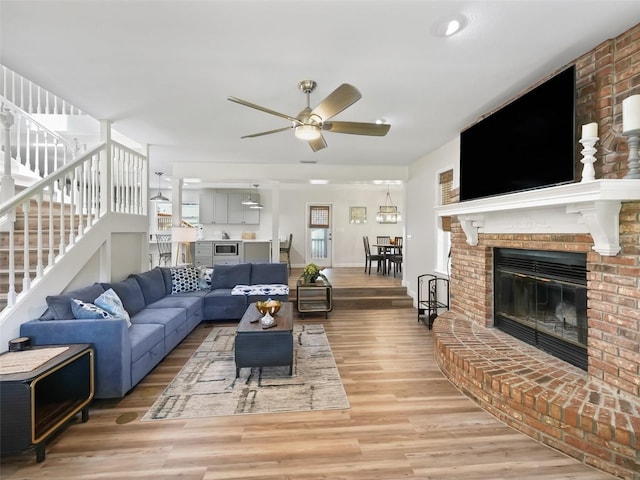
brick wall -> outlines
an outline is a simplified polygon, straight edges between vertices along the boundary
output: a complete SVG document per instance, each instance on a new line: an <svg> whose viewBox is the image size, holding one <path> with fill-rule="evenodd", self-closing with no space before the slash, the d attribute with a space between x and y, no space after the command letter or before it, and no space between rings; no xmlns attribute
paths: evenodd
<svg viewBox="0 0 640 480"><path fill-rule="evenodd" d="M451 228L452 242L451 309L484 326L493 325L493 248L498 247L583 252L587 253L588 284L589 362L589 375L633 396L640 396L640 202L623 203L620 215L620 236L621 252L615 256L602 256L592 251L593 241L589 234L479 234L478 246L469 246L459 223L454 217ZM602 43L576 60L577 93L576 126L579 134L580 125L594 121L599 124L598 158L595 164L596 178L622 178L627 172L627 141L621 134L622 120L622 100L628 96L640 93L640 23L614 39ZM582 168L578 154L576 173L579 179Z"/></svg>

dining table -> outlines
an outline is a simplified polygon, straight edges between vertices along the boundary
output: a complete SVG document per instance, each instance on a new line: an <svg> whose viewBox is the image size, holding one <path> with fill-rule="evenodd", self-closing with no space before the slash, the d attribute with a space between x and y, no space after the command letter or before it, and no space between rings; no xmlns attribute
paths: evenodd
<svg viewBox="0 0 640 480"><path fill-rule="evenodd" d="M388 243L377 243L372 245L374 247L378 249L378 252L384 256L383 265L383 276L391 272L391 268L390 261L391 256L397 254L401 252L402 246Z"/></svg>

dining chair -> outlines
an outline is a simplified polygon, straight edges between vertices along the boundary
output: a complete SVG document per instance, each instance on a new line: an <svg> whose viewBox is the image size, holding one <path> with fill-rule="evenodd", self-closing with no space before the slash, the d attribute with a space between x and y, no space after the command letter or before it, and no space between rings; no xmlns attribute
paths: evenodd
<svg viewBox="0 0 640 480"><path fill-rule="evenodd" d="M389 270L393 265L393 272L394 278L398 272L402 273L403 253L403 237L395 237L394 243L395 247L394 251L390 254L389 259Z"/></svg>
<svg viewBox="0 0 640 480"><path fill-rule="evenodd" d="M290 234L289 237L288 243L284 246L280 246L280 254L286 256L286 262L288 265L289 275L291 272L291 264L290 255L292 243L292 240L293 234Z"/></svg>
<svg viewBox="0 0 640 480"><path fill-rule="evenodd" d="M158 261L158 265L163 264L165 267L171 264L171 259L172 255L171 252L172 248L171 235L169 234L156 234L156 241L158 248L159 256Z"/></svg>
<svg viewBox="0 0 640 480"><path fill-rule="evenodd" d="M380 272L381 261L383 266L385 261L385 254L371 254L370 244L369 241L368 236L363 236L363 240L365 253L365 274L367 271L370 276L371 266L372 262L375 261L377 262L377 272Z"/></svg>

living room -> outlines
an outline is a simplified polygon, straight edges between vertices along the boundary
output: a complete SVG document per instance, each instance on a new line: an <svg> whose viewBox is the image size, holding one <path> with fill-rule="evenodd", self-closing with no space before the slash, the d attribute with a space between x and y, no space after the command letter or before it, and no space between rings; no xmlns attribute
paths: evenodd
<svg viewBox="0 0 640 480"><path fill-rule="evenodd" d="M437 175L455 167L459 152L459 138L453 138L407 167L407 177L403 201L404 207L405 229L404 234L409 241L408 255L415 255L407 262L403 274L403 281L409 290L415 292L414 278L425 271L440 271L432 252L439 251L442 240L432 233L439 225L437 215L428 215L439 206ZM622 100L637 91L637 85L626 78L629 83L625 88L622 81L615 80L615 95L611 94L611 83L607 83L609 67L620 73L620 64L634 64L633 55L621 58L604 53L612 44L605 41L576 58L590 73L580 78L590 78L597 86L598 93L608 91L611 99L595 96L578 108L577 125L586 124L593 120L598 121L602 146L595 166L597 179L617 179L622 177L628 168L626 162L627 154L626 140L619 135L622 115ZM486 252L496 246L519 246L524 244L533 249L538 249L542 240L530 232L517 232L526 238L514 238L514 233L505 237L497 233L478 232L479 247L469 245L469 235L459 223L454 222L452 229L452 279L457 279L463 285L471 283L479 287L472 293L467 289L454 291L452 296L457 299L452 311L456 313L472 314L474 322L482 323L491 318L491 301L487 293L490 288L490 254ZM554 240L556 244L545 247L588 252L591 271L609 271L619 264L626 264L629 271L616 279L608 279L603 283L626 284L631 292L624 299L633 299L638 285L633 283L633 266L637 260L634 248L636 237L632 235L638 223L633 203L624 206L620 224L622 254L612 256L596 254L590 251L591 244L581 235ZM602 366L589 374L611 383L629 394L637 396L638 392L631 374L624 379L613 376ZM617 47L616 52L636 52L638 40L638 26L629 31L622 32L612 40ZM616 317L605 302L598 302L602 309L602 315L610 319L619 318L618 322L631 322L624 329L625 343L633 336L633 307L629 305L622 316ZM629 362L628 357L634 358L633 340L614 362L621 363L621 357L631 364L622 370L637 373L637 361ZM187 176L198 168L196 163L184 162L182 175ZM602 351L609 351L608 345L598 343ZM376 196L382 199L385 192L377 191ZM433 191L426 191L425 185L432 186ZM555 65L553 71L564 65ZM420 247L411 249L411 243ZM579 175L581 163L576 170ZM360 253L354 250L354 257ZM602 337L610 338L603 332Z"/></svg>

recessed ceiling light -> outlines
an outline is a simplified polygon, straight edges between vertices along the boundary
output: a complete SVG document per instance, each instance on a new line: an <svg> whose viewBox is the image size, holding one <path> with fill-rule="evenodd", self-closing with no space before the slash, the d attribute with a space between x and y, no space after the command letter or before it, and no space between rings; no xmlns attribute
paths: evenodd
<svg viewBox="0 0 640 480"><path fill-rule="evenodd" d="M462 31L467 24L467 17L461 14L457 14L445 18L440 21L435 23L433 27L433 33L437 36L444 37L448 37L453 35Z"/></svg>
<svg viewBox="0 0 640 480"><path fill-rule="evenodd" d="M308 183L317 185L328 184L329 182L329 180L323 179L312 179L308 181L310 182Z"/></svg>

